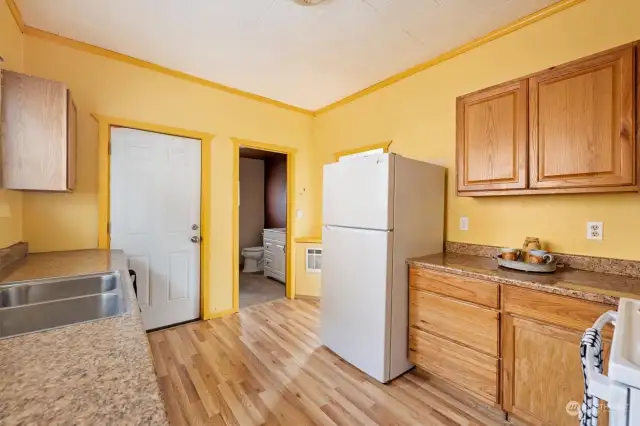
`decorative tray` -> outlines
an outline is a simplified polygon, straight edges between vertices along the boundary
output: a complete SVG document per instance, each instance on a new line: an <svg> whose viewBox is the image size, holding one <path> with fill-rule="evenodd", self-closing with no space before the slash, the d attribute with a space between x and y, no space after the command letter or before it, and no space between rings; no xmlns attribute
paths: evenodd
<svg viewBox="0 0 640 426"><path fill-rule="evenodd" d="M547 273L551 273L556 271L557 267L557 262L554 260L548 263L539 264L529 263L521 261L515 261L502 259L499 255L496 258L498 262L499 266L501 266L512 269L528 272Z"/></svg>

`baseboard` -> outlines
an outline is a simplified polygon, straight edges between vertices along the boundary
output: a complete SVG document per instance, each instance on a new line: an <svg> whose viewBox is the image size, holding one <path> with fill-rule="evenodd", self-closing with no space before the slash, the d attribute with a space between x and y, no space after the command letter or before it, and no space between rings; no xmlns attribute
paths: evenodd
<svg viewBox="0 0 640 426"><path fill-rule="evenodd" d="M295 297L295 299L309 300L315 301L319 301L321 297L317 296L305 295L300 295L296 294Z"/></svg>
<svg viewBox="0 0 640 426"><path fill-rule="evenodd" d="M213 312L203 316L203 320L209 320L218 318L226 316L233 314L237 312L237 310L233 309L230 309L226 310L217 312Z"/></svg>

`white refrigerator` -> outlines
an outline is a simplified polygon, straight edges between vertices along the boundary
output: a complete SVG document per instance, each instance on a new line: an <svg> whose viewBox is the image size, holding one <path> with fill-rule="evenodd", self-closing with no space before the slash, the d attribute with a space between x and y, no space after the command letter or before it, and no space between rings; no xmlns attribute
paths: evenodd
<svg viewBox="0 0 640 426"><path fill-rule="evenodd" d="M443 252L445 171L443 167L410 159L394 154L385 153L351 158L324 166L323 181L323 262L321 282L321 337L323 344L345 360L380 382L388 382L414 366L408 361L408 275L407 258Z"/></svg>

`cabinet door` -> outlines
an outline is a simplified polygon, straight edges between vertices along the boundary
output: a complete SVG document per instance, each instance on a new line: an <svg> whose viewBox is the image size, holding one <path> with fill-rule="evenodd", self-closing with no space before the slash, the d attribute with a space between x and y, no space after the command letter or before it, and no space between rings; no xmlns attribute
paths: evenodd
<svg viewBox="0 0 640 426"><path fill-rule="evenodd" d="M459 192L467 191L486 190L525 189L527 182L527 80L519 80L458 98L457 103L457 187Z"/></svg>
<svg viewBox="0 0 640 426"><path fill-rule="evenodd" d="M615 186L632 185L636 183L636 154L634 121L634 49L629 47L568 64L530 78L529 87L530 121L530 188L558 188Z"/></svg>
<svg viewBox="0 0 640 426"><path fill-rule="evenodd" d="M285 243L275 242L275 254L274 258L275 264L275 271L283 275L285 274L285 257L286 259L285 252Z"/></svg>
<svg viewBox="0 0 640 426"><path fill-rule="evenodd" d="M67 101L67 177L67 183L68 189L74 189L76 184L77 139L78 134L77 131L77 109L69 91L68 90Z"/></svg>
<svg viewBox="0 0 640 426"><path fill-rule="evenodd" d="M67 87L62 83L13 72L3 70L1 111L2 117L2 145L1 150L2 168L2 183L5 188L12 189L58 191L66 191L68 179L67 171L68 159Z"/></svg>
<svg viewBox="0 0 640 426"><path fill-rule="evenodd" d="M505 315L502 322L503 374L503 408L516 416L533 424L541 424L559 426L573 426L578 423L578 417L567 412L567 404L573 401L582 404L583 392L583 377L579 349L582 333L553 326ZM607 411L602 403L600 413L600 425L608 425ZM610 342L604 340L604 366L608 364Z"/></svg>

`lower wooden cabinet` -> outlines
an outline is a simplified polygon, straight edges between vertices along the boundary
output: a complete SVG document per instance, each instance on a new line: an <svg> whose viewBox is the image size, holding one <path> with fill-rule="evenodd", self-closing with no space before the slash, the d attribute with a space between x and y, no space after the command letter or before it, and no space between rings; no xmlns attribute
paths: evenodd
<svg viewBox="0 0 640 426"><path fill-rule="evenodd" d="M472 304L451 299L411 288L410 293L410 308L409 312L411 324L417 328L435 335L439 335L481 352L497 357L499 352L498 342L499 328L499 315L497 311L483 308Z"/></svg>
<svg viewBox="0 0 640 426"><path fill-rule="evenodd" d="M499 400L498 388L499 368L499 362L497 358L487 355L450 341L427 333L411 327L409 334L410 360L418 367L454 384L458 387L471 392L479 398L491 404L497 404Z"/></svg>
<svg viewBox="0 0 640 426"><path fill-rule="evenodd" d="M506 315L502 319L503 378L503 409L532 424L548 424L560 426L575 426L578 422L577 417L567 412L567 405L573 402L581 404L583 396L583 377L579 349L581 332ZM608 425L608 416L605 409L600 411L599 425ZM608 362L610 343L605 340L605 366Z"/></svg>
<svg viewBox="0 0 640 426"><path fill-rule="evenodd" d="M582 334L603 313L617 307L509 285L501 285L498 290L500 302L495 309L480 305L494 299L480 290L491 283L478 281L479 289L472 288L473 282L455 275L449 280L442 274L413 268L410 272L409 357L418 369L428 374L441 378L491 407L503 410L520 424L561 426L578 425L578 417L567 412L567 404L581 404L583 396L583 379L579 347ZM605 367L608 363L612 331L609 327L603 333ZM603 404L600 412L599 425L608 426L607 407ZM456 296L465 297L459 301Z"/></svg>

